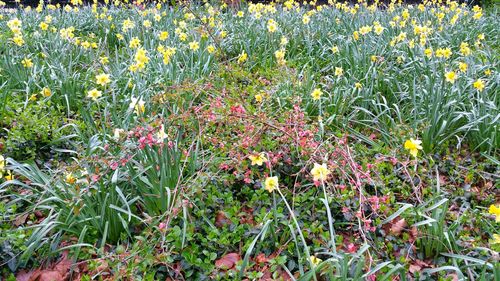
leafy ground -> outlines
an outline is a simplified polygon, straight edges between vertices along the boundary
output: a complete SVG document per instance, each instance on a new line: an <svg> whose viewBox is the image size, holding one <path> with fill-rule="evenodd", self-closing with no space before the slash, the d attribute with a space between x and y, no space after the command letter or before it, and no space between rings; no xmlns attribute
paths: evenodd
<svg viewBox="0 0 500 281"><path fill-rule="evenodd" d="M500 280L499 252L500 246L499 149L500 145L499 44L498 13L453 2L427 2L417 5L388 4L298 3L291 0L278 4L244 4L233 6L214 2L168 6L164 2L83 6L75 1L69 6L42 5L32 8L3 9L0 14L0 188L0 279L19 280L396 280Z"/></svg>

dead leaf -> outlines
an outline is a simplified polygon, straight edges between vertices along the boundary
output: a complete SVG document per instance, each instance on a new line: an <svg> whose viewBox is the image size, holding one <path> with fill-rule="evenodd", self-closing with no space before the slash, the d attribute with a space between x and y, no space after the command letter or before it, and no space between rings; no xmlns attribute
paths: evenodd
<svg viewBox="0 0 500 281"><path fill-rule="evenodd" d="M16 218L13 224L17 227L24 224L25 223L27 218L29 214L27 213L23 215L21 215L17 217Z"/></svg>
<svg viewBox="0 0 500 281"><path fill-rule="evenodd" d="M235 253L230 253L228 254L227 254L215 262L215 266L220 269L225 270L227 270L232 269L241 258L239 254Z"/></svg>
<svg viewBox="0 0 500 281"><path fill-rule="evenodd" d="M401 233L407 225L407 224L404 218L393 223L390 229L390 231L392 234L397 236L401 234Z"/></svg>
<svg viewBox="0 0 500 281"><path fill-rule="evenodd" d="M269 260L264 253L260 253L255 259L255 262L259 264L262 263L267 263Z"/></svg>
<svg viewBox="0 0 500 281"><path fill-rule="evenodd" d="M220 228L221 228L225 225L227 225L231 223L231 222L227 217L223 211L219 211L216 216L215 223L216 226Z"/></svg>

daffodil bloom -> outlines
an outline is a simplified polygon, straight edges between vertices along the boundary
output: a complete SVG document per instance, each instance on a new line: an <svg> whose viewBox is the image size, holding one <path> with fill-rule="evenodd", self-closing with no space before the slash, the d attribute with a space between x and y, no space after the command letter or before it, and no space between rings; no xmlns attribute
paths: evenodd
<svg viewBox="0 0 500 281"><path fill-rule="evenodd" d="M207 52L211 54L215 52L215 47L212 45L208 45L206 49L207 49Z"/></svg>
<svg viewBox="0 0 500 281"><path fill-rule="evenodd" d="M3 177L8 181L13 180L14 178L14 177L11 171L7 171L5 176Z"/></svg>
<svg viewBox="0 0 500 281"><path fill-rule="evenodd" d="M132 97L129 106L129 108L134 110L137 115L139 115L145 112L145 103L142 99L138 99L134 97Z"/></svg>
<svg viewBox="0 0 500 281"><path fill-rule="evenodd" d="M450 71L445 74L446 81L453 84L455 82L456 78L456 73L454 71Z"/></svg>
<svg viewBox="0 0 500 281"><path fill-rule="evenodd" d="M498 234L493 234L493 238L490 242L490 244L500 244L500 235Z"/></svg>
<svg viewBox="0 0 500 281"><path fill-rule="evenodd" d="M161 41L164 41L168 38L169 34L167 31L162 31L161 33L160 31L159 38Z"/></svg>
<svg viewBox="0 0 500 281"><path fill-rule="evenodd" d="M410 154L415 157L417 157L418 151L423 149L422 148L421 144L423 142L420 140L416 140L412 138L411 138L405 142L404 147L405 149L409 150Z"/></svg>
<svg viewBox="0 0 500 281"><path fill-rule="evenodd" d="M262 166L264 162L267 162L267 158L266 158L264 153L262 152L256 155L251 155L247 157L251 160L251 165L255 165Z"/></svg>
<svg viewBox="0 0 500 281"><path fill-rule="evenodd" d="M315 181L322 181L322 182L326 180L329 174L331 174L330 170L328 168L326 163L321 164L315 163L313 168L311 171L311 175L313 175L314 182Z"/></svg>
<svg viewBox="0 0 500 281"><path fill-rule="evenodd" d="M1 154L0 156L0 179L3 175L3 173L5 169L5 160L3 156Z"/></svg>
<svg viewBox="0 0 500 281"><path fill-rule="evenodd" d="M24 67L26 68L30 68L34 65L33 64L32 60L28 58L24 58L21 62Z"/></svg>
<svg viewBox="0 0 500 281"><path fill-rule="evenodd" d="M197 41L193 41L189 43L189 48L193 51L195 51L199 49L199 43Z"/></svg>
<svg viewBox="0 0 500 281"><path fill-rule="evenodd" d="M166 134L165 130L163 123L160 127L160 129L157 133L156 136L159 142L163 143L168 137L167 132Z"/></svg>
<svg viewBox="0 0 500 281"><path fill-rule="evenodd" d="M322 94L323 94L321 90L322 89L316 88L315 88L311 94L311 95L313 98L313 100L318 100L320 99Z"/></svg>
<svg viewBox="0 0 500 281"><path fill-rule="evenodd" d="M495 216L496 222L500 222L500 207L498 207L494 205L490 205L489 210L489 214L491 214Z"/></svg>
<svg viewBox="0 0 500 281"><path fill-rule="evenodd" d="M66 173L65 180L68 184L74 184L76 182L77 178L72 175L72 173L68 173L67 175Z"/></svg>
<svg viewBox="0 0 500 281"><path fill-rule="evenodd" d="M343 75L343 69L340 67L335 67L335 74L336 76L340 76Z"/></svg>
<svg viewBox="0 0 500 281"><path fill-rule="evenodd" d="M113 138L116 140L119 140L120 139L120 135L124 133L125 132L124 129L116 128L115 127L114 132Z"/></svg>
<svg viewBox="0 0 500 281"><path fill-rule="evenodd" d="M96 76L96 83L99 85L104 86L109 83L110 83L110 75L108 74L103 73L101 74Z"/></svg>
<svg viewBox="0 0 500 281"><path fill-rule="evenodd" d="M44 87L41 92L41 94L45 97L50 97L52 93L51 92L50 88Z"/></svg>
<svg viewBox="0 0 500 281"><path fill-rule="evenodd" d="M322 259L315 257L317 256L312 255L311 257L310 255L310 260L313 265L316 266L322 262Z"/></svg>
<svg viewBox="0 0 500 281"><path fill-rule="evenodd" d="M239 55L238 59L238 63L241 64L245 62L247 60L248 56L245 51L241 51L243 52Z"/></svg>
<svg viewBox="0 0 500 281"><path fill-rule="evenodd" d="M274 33L277 29L277 25L276 21L272 20L274 19L269 19L267 23L267 28L270 33Z"/></svg>
<svg viewBox="0 0 500 281"><path fill-rule="evenodd" d="M278 177L276 176L272 177L267 177L264 183L264 186L267 191L271 193L272 192L277 188L278 188L279 183L278 182Z"/></svg>
<svg viewBox="0 0 500 281"><path fill-rule="evenodd" d="M484 90L485 86L485 84L483 80L482 79L478 79L473 83L473 87L479 91L480 92Z"/></svg>
<svg viewBox="0 0 500 281"><path fill-rule="evenodd" d="M100 97L102 96L102 92L94 88L95 89L90 90L87 94L87 97L90 98L95 101Z"/></svg>

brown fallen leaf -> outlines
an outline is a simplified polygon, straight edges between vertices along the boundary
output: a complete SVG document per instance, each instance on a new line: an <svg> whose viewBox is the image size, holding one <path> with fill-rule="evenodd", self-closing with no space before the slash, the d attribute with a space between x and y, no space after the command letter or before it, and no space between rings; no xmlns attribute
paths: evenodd
<svg viewBox="0 0 500 281"><path fill-rule="evenodd" d="M230 253L228 254L227 254L215 262L215 266L220 269L225 270L227 270L232 269L241 258L239 254L235 253Z"/></svg>
<svg viewBox="0 0 500 281"><path fill-rule="evenodd" d="M393 235L398 236L399 236L404 229L407 225L407 224L404 218L393 223L390 229L390 231Z"/></svg>
<svg viewBox="0 0 500 281"><path fill-rule="evenodd" d="M223 211L218 211L215 220L215 225L220 228L221 228L225 225L231 224L231 222L227 217Z"/></svg>

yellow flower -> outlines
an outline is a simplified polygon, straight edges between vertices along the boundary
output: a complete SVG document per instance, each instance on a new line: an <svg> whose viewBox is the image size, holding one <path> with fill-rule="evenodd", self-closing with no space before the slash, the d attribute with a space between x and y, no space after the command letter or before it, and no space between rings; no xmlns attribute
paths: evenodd
<svg viewBox="0 0 500 281"><path fill-rule="evenodd" d="M261 94L257 94L256 96L255 94L255 100L259 103L261 103L263 100L263 96Z"/></svg>
<svg viewBox="0 0 500 281"><path fill-rule="evenodd" d="M237 16L241 18L244 17L244 12L242 11L238 11L237 14Z"/></svg>
<svg viewBox="0 0 500 281"><path fill-rule="evenodd" d="M451 83L453 84L455 82L456 78L456 73L454 71L450 71L445 74L446 81Z"/></svg>
<svg viewBox="0 0 500 281"><path fill-rule="evenodd" d="M189 48L193 51L195 51L199 49L199 43L197 41L193 41L189 43Z"/></svg>
<svg viewBox="0 0 500 281"><path fill-rule="evenodd" d="M266 159L264 152L263 154L262 152L257 155L251 155L248 157L251 161L251 165L255 165L262 166L264 162L267 162L267 157Z"/></svg>
<svg viewBox="0 0 500 281"><path fill-rule="evenodd" d="M405 149L409 150L409 151L412 156L417 157L418 151L418 150L422 150L422 146L421 145L422 141L420 140L416 140L412 138L411 138L405 142L404 147Z"/></svg>
<svg viewBox="0 0 500 281"><path fill-rule="evenodd" d="M380 25L375 25L374 28L375 33L378 35L379 35L384 31L384 27L383 27Z"/></svg>
<svg viewBox="0 0 500 281"><path fill-rule="evenodd" d="M68 184L74 184L76 182L77 178L72 175L72 173L68 173L67 175L66 173L65 180Z"/></svg>
<svg viewBox="0 0 500 281"><path fill-rule="evenodd" d="M343 75L343 69L340 67L335 67L335 74L336 76L340 76Z"/></svg>
<svg viewBox="0 0 500 281"><path fill-rule="evenodd" d="M45 22L41 22L39 25L40 29L44 31L46 31L48 28L48 24Z"/></svg>
<svg viewBox="0 0 500 281"><path fill-rule="evenodd" d="M304 25L307 25L310 21L310 17L306 14L304 14L302 20Z"/></svg>
<svg viewBox="0 0 500 281"><path fill-rule="evenodd" d="M460 71L465 72L466 72L468 66L467 63L463 62L459 62L459 67Z"/></svg>
<svg viewBox="0 0 500 281"><path fill-rule="evenodd" d="M5 160L3 156L1 154L0 156L0 179L3 175L3 173L5 169Z"/></svg>
<svg viewBox="0 0 500 281"><path fill-rule="evenodd" d="M278 177L276 176L272 177L267 177L264 183L264 186L267 191L271 193L272 192L277 188L278 188Z"/></svg>
<svg viewBox="0 0 500 281"><path fill-rule="evenodd" d="M104 56L100 57L100 63L104 65L108 64L109 62L109 58L107 56Z"/></svg>
<svg viewBox="0 0 500 281"><path fill-rule="evenodd" d="M134 97L132 97L129 106L130 109L134 109L135 113L138 115L139 115L145 112L145 102L141 99L143 98L138 99Z"/></svg>
<svg viewBox="0 0 500 281"><path fill-rule="evenodd" d="M433 53L432 49L428 48L427 47L424 51L425 56L428 56L426 57L431 58Z"/></svg>
<svg viewBox="0 0 500 281"><path fill-rule="evenodd" d="M140 46L141 42L137 37L133 37L130 42L129 45L130 48L134 49Z"/></svg>
<svg viewBox="0 0 500 281"><path fill-rule="evenodd" d="M109 74L102 73L102 74L96 76L96 83L99 85L104 86L110 82Z"/></svg>
<svg viewBox="0 0 500 281"><path fill-rule="evenodd" d="M164 41L168 38L169 34L167 31L162 31L161 33L160 31L159 38L161 41Z"/></svg>
<svg viewBox="0 0 500 281"><path fill-rule="evenodd" d="M32 60L28 58L24 58L21 62L24 67L26 68L30 68L34 65L33 64Z"/></svg>
<svg viewBox="0 0 500 281"><path fill-rule="evenodd" d="M313 168L311 171L311 173L313 176L314 181L325 181L330 173L331 173L330 170L329 171L326 163L321 164L315 163Z"/></svg>
<svg viewBox="0 0 500 281"><path fill-rule="evenodd" d="M478 79L473 83L473 87L479 91L480 92L484 90L485 86L485 84L483 80L482 79Z"/></svg>
<svg viewBox="0 0 500 281"><path fill-rule="evenodd" d="M355 86L356 89L362 89L362 87L363 87L361 83L357 82L356 82L354 86Z"/></svg>
<svg viewBox="0 0 500 281"><path fill-rule="evenodd" d="M51 92L50 88L44 87L41 92L41 94L45 97L50 97L52 93Z"/></svg>
<svg viewBox="0 0 500 281"><path fill-rule="evenodd" d="M275 51L275 57L279 65L284 65L286 62L285 57L284 59L285 55L285 51L284 49L280 49L280 50Z"/></svg>
<svg viewBox="0 0 500 281"><path fill-rule="evenodd" d="M87 95L88 98L90 98L95 101L100 97L102 96L102 92L94 88L95 89L90 90Z"/></svg>
<svg viewBox="0 0 500 281"><path fill-rule="evenodd" d="M248 56L245 51L241 51L243 52L239 55L238 59L238 63L241 64L245 62L247 60Z"/></svg>
<svg viewBox="0 0 500 281"><path fill-rule="evenodd" d="M495 216L496 222L500 222L500 207L496 207L495 205L490 205L489 210L489 214L491 214Z"/></svg>
<svg viewBox="0 0 500 281"><path fill-rule="evenodd" d="M207 49L207 52L211 54L215 52L215 47L212 45L208 45L206 49Z"/></svg>
<svg viewBox="0 0 500 281"><path fill-rule="evenodd" d="M274 33L277 29L277 24L273 19L269 19L267 23L267 28L270 33Z"/></svg>
<svg viewBox="0 0 500 281"><path fill-rule="evenodd" d="M165 132L164 125L162 124L159 131L158 131L156 135L158 139L158 141L162 142L162 143L168 138L168 134Z"/></svg>
<svg viewBox="0 0 500 281"><path fill-rule="evenodd" d="M313 265L316 266L320 263L322 262L322 260L313 255L311 257L310 255L310 260Z"/></svg>
<svg viewBox="0 0 500 281"><path fill-rule="evenodd" d="M14 36L12 40L17 46L21 46L24 45L25 42L22 36L22 35L19 34L19 35Z"/></svg>
<svg viewBox="0 0 500 281"><path fill-rule="evenodd" d="M500 235L498 234L493 234L493 238L490 242L490 244L500 244Z"/></svg>
<svg viewBox="0 0 500 281"><path fill-rule="evenodd" d="M14 177L11 171L7 171L5 176L4 178L8 181L13 180L14 178Z"/></svg>
<svg viewBox="0 0 500 281"><path fill-rule="evenodd" d="M323 94L321 90L322 89L316 88L315 88L311 94L311 95L313 98L313 100L318 100L320 99L322 94Z"/></svg>
<svg viewBox="0 0 500 281"><path fill-rule="evenodd" d="M331 50L333 54L335 54L339 52L339 48L335 45L336 46L332 46L330 50Z"/></svg>

